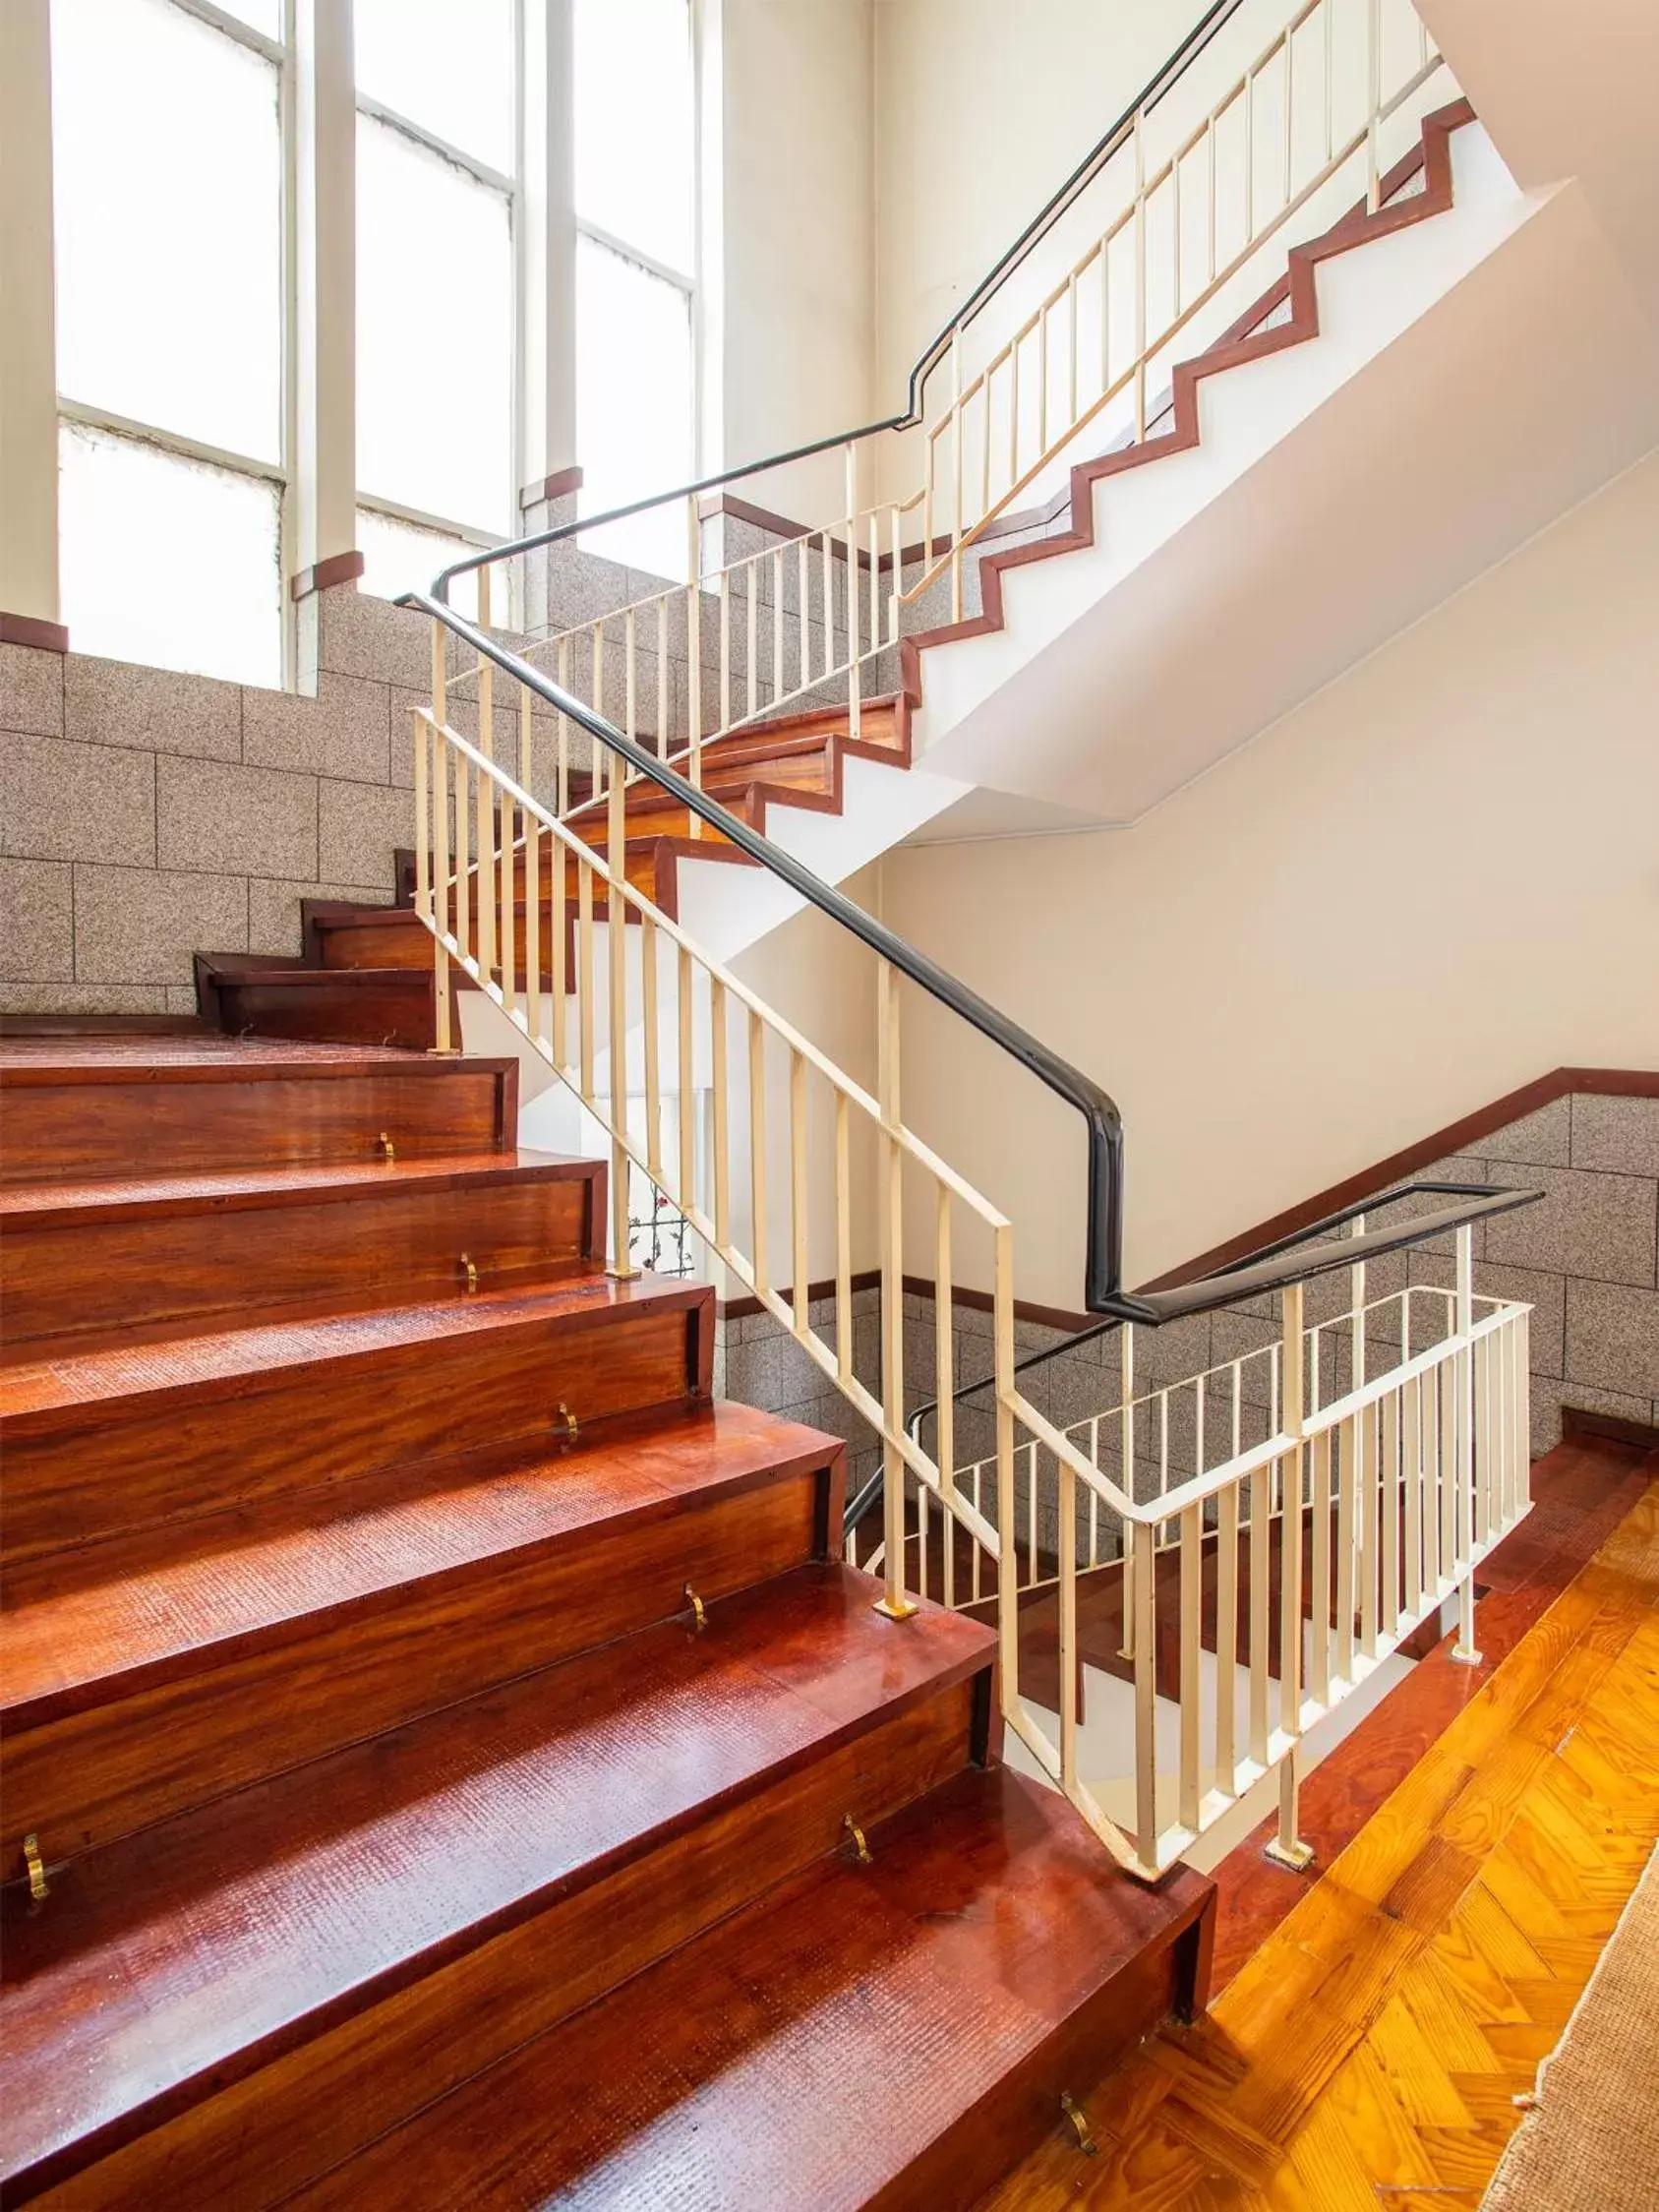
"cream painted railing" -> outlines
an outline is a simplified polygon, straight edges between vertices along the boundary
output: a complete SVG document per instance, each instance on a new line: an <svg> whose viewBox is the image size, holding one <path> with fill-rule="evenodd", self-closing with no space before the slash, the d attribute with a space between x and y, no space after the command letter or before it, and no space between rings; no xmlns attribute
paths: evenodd
<svg viewBox="0 0 1659 2212"><path fill-rule="evenodd" d="M1274 1771L1280 1781L1276 1857L1306 1863L1297 1818L1302 1739L1446 1602L1457 1604L1457 1657L1474 1660L1473 1568L1529 1509L1527 1307L1473 1295L1471 1228L1458 1228L1455 1287L1415 1286L1367 1303L1360 1264L1347 1312L1304 1328L1302 1284L1283 1288L1280 1334L1259 1348L1162 1389L1133 1393L1134 1328L1120 1331L1121 1388L1112 1407L1060 1432L1016 1392L1010 1409L1027 1438L1014 1453L1012 1517L996 1509L1006 1478L994 1461L958 1469L954 1488L999 1527L1001 1556L964 1559L918 1494L906 1538L914 1585L951 1604L1006 1603L1003 1576L1021 1590L1026 1655L1052 1619L1060 1707L1053 1727L1028 1704L1021 1738L1075 1804L1131 1836L1137 1874L1160 1874ZM1126 1775L1097 1776L1080 1751L1080 1600L1115 1637L1119 1670L1133 1679L1133 1762ZM885 1569L887 1531L861 1563ZM1321 1400L1324 1377L1342 1386Z"/></svg>
<svg viewBox="0 0 1659 2212"><path fill-rule="evenodd" d="M996 1526L954 1486L949 1418L935 1459L905 1433L903 1285L906 1174L924 1186L933 1230L927 1255L949 1313L955 1243L964 1230L979 1239L975 1263L993 1279L998 1372L1013 1383L1012 1233L1007 1220L902 1124L899 991L891 963L878 962L878 1090L872 1096L703 951L627 878L622 783L612 783L605 844L592 846L533 796L538 700L520 685L516 774L447 726L444 627L435 623L434 706L413 713L416 912L434 936L440 1050L450 1048L449 966L459 966L570 1089L602 1129L610 1154L610 1272L629 1276L627 1179L637 1169L687 1219L714 1259L759 1300L881 1440L889 1539L881 1607L896 1620L914 1613L903 1539L907 1477L992 1561L1002 1549ZM872 1155L880 1250L880 1383L874 1391L856 1372L854 1321L855 1163ZM664 1093L682 1100L705 1086L711 1099L709 1157L697 1158L692 1115L676 1114L677 1144L664 1146ZM1011 1582L1000 1634L1007 1718L1018 1733L1030 1732L1017 1701L1016 1592ZM834 1299L834 1333L826 1339L810 1325L810 1284L827 1243ZM1005 1507L1013 1500L1012 1414L999 1453ZM644 1126L629 1111L629 1047L637 1052ZM936 1345L940 1374L954 1375L949 1328ZM1098 1831L1122 1859L1131 1855L1122 1836L1104 1821ZM774 1242L788 1253L786 1288L773 1262ZM741 1040L737 1080L732 1069L734 1028Z"/></svg>
<svg viewBox="0 0 1659 2212"><path fill-rule="evenodd" d="M1153 1879L1268 1771L1281 1776L1281 1848L1296 1855L1297 1750L1304 1732L1450 1593L1459 1598L1463 1646L1472 1644L1472 1567L1526 1507L1524 1307L1474 1315L1470 1221L1529 1195L1438 1185L1460 1204L1353 1245L1349 1389L1322 1405L1323 1349L1342 1324L1302 1327L1302 1281L1335 1266L1337 1246L1274 1253L1235 1274L1133 1299L1108 1286L1096 1309L1123 1317L1121 1406L1069 1434L1052 1427L1020 1391L1015 1362L1011 1224L905 1125L900 1111L900 966L1086 1111L1091 1131L1092 1272L1116 1285L1115 1108L1089 1081L764 842L752 854L862 937L877 955L877 1090L868 1092L706 953L628 877L625 786L611 779L601 845L536 799L539 706L567 713L619 758L648 759L631 741L434 601L419 601L434 618L433 705L412 715L417 914L433 935L439 1049L450 1047L450 964L458 965L577 1097L610 1147L610 1270L630 1275L628 1178L637 1171L689 1223L713 1260L751 1292L878 1437L882 1466L881 1609L903 1621L928 1591L930 1516L943 1533L939 1582L946 1604L994 1594L1004 1724L1129 1871ZM1118 1531L1135 1691L1133 1805L1119 1819L1078 1764L1079 1592L1099 1567L1101 1519ZM1215 1309L1283 1285L1278 1345L1138 1401L1133 1394L1134 1326ZM963 1236L978 1241L967 1264L992 1286L996 1453L960 1474L956 1465L953 1291ZM907 1177L921 1187L934 1292L935 1454L906 1424L904 1291ZM1052 1461L1059 1708L1056 1735L1021 1692L1022 1609L1039 1576L1038 1476ZM1365 1303L1364 1260L1457 1226L1456 1290L1397 1293L1398 1356L1380 1378L1367 1373L1389 1300ZM451 632L473 644L515 695L515 774L492 754L501 724L487 714L488 748L448 727L446 645ZM1158 1757L1157 1560L1173 1543L1178 1557L1180 1761L1166 1773ZM860 1190L872 1195L879 1262L879 1383L859 1374L853 1299ZM1205 1692L1204 1552L1214 1532L1216 1686ZM1171 1410L1192 1391L1197 1443L1190 1474L1170 1457ZM1246 1441L1246 1370L1266 1356L1266 1433ZM748 834L704 794L651 762L668 795L698 803L730 836ZM1205 1466L1211 1398L1229 1384L1221 1464ZM834 1333L812 1326L812 1284L828 1250ZM1452 1325L1421 1349L1417 1315L1439 1299ZM1142 1498L1140 1438L1155 1433L1156 1495ZM676 1107L707 1089L709 1145L699 1158L697 1116ZM1306 1669L1301 1584L1304 1529L1311 1543ZM1242 1663L1248 1722L1235 1728L1233 1681ZM1025 1573L1020 1560L1020 1458L1027 1477ZM1089 1513L1089 1555L1079 1562L1080 1498Z"/></svg>
<svg viewBox="0 0 1659 2212"><path fill-rule="evenodd" d="M1177 345L1199 353L1266 287L1297 238L1327 227L1347 203L1379 206L1388 158L1405 149L1429 104L1455 90L1409 0L1302 0L1210 99L1183 75L1149 88L1056 219L1088 241L1037 297L1036 256L1015 286L980 287L918 368L918 411L802 451L843 455L841 511L709 570L702 566L702 485L663 496L685 505L688 578L519 647L531 663L633 735L649 721L655 744L701 786L704 750L719 737L830 688L847 701L855 736L873 684L895 679L876 662L898 644L906 610L947 575L951 620L964 617L966 556L1023 494L1053 488L1091 424L1107 443L1144 439L1165 400ZM483 628L528 604L528 562L610 515L524 537L459 564L438 581L476 572ZM1254 26L1263 6L1225 10L1193 46L1213 74L1222 36ZM714 479L721 484L782 467L788 455ZM870 497L878 480L911 484L894 497ZM478 679L471 669L450 678L456 695ZM943 402L927 403L933 378L948 387ZM558 781L562 812L568 803L568 769ZM1053 251L1045 222L1035 241Z"/></svg>

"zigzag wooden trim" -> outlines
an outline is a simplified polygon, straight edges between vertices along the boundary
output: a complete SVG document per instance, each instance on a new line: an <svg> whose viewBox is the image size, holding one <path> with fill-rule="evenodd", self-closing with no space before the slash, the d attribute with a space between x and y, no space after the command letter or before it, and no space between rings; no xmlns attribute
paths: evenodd
<svg viewBox="0 0 1659 2212"><path fill-rule="evenodd" d="M1470 103L1462 98L1423 118L1421 144L1382 180L1385 202L1421 168L1425 171L1425 190L1368 214L1362 205L1348 211L1326 234L1289 250L1287 271L1208 351L1176 366L1172 379L1172 426L1167 432L1074 466L1070 474L1071 527L1063 534L985 556L978 562L982 614L914 634L900 641L902 689L915 706L921 704L921 653L955 640L993 633L1005 627L1001 578L1010 571L1094 546L1093 487L1096 482L1200 444L1199 381L1289 348L1320 334L1316 272L1319 263L1447 211L1453 205L1451 133L1477 119ZM1292 310L1288 320L1264 330L1260 325L1288 298Z"/></svg>

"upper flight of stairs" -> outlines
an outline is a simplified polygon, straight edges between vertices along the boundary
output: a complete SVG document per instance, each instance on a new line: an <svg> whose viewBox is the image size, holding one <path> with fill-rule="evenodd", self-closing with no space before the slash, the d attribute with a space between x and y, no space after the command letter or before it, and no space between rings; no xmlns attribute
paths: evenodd
<svg viewBox="0 0 1659 2212"><path fill-rule="evenodd" d="M1274 454L1288 453L1302 418L1363 368L1364 344L1332 337L1329 370L1279 417L1260 379L1288 357L1312 360L1322 333L1321 287L1338 268L1411 323L1524 218L1464 100L1425 116L1419 144L1383 178L1378 210L1351 209L1324 233L1291 249L1288 269L1210 343L1176 364L1140 441L1084 429L1051 509L1005 517L966 560L969 614L902 638L898 691L862 704L858 740L842 704L748 723L704 747L703 782L713 798L835 882L981 787L1062 805L1079 818L1129 818L1261 724L1244 686L1221 683L1219 665L1179 645L1203 708L1176 734L1163 711L1179 687L1159 679L1159 706L1121 728L1130 661L1165 629L1162 614L1096 651L1091 627L1151 576L1200 509L1222 508ZM205 955L197 979L204 1016L229 1031L429 1046L435 1036L431 943L411 911L411 883L392 908L310 901L300 958ZM686 812L647 780L627 790L626 876L717 958L728 959L789 916L800 898L712 830L693 838ZM1455 215L1468 226L1406 285L1368 257ZM1243 465L1206 452L1219 442L1212 412L1224 391L1230 404L1262 416L1264 448ZM602 850L607 842L607 801L590 794L571 810L570 825ZM552 922L544 880L537 927L542 976L550 972ZM515 860L517 943L523 947L529 921L522 851ZM1462 183L1478 205L1458 210L1454 149L1467 137ZM1227 574L1238 577L1238 544L1221 521ZM566 867L565 930L574 929L574 864ZM1329 625L1309 622L1309 650L1325 652ZM1063 519L1067 527L1029 538L1030 525ZM477 878L468 877L468 919L476 923ZM1180 638L1205 625L1196 608Z"/></svg>
<svg viewBox="0 0 1659 2212"><path fill-rule="evenodd" d="M234 954L198 954L196 989L204 1018L223 1032L322 1040L359 1038L420 1049L437 1040L432 937L413 910L413 873L405 867L393 906L312 899L303 908L303 951L298 957ZM780 812L839 817L845 807L848 762L858 760L902 772L910 766L910 703L902 696L863 703L857 740L846 707L811 710L756 725L711 743L704 752L704 788L741 820L766 835L776 835ZM680 916L681 875L689 862L762 874L723 834L709 828L693 838L686 812L647 780L626 789L626 878L671 919ZM552 974L551 840L545 839L539 863L539 975ZM607 845L608 802L603 797L575 807L567 819L577 834L603 852ZM528 928L526 864L522 842L513 857L516 942L524 947ZM565 867L564 919L566 973L574 973L576 863ZM468 938L477 943L478 878L475 867L466 876ZM449 892L449 925L458 921L459 887ZM607 921L607 901L598 895L595 922ZM521 950L515 978L522 987L528 971Z"/></svg>
<svg viewBox="0 0 1659 2212"><path fill-rule="evenodd" d="M603 1274L604 1167L515 1150L516 1066L363 1044L219 1036L209 1029L150 1035L18 1034L1 1040L0 1345L4 1952L0 2011L0 2185L8 2204L219 2207L681 2202L745 2208L967 2203L1058 2121L1061 2090L1204 1992L1212 1889L1184 1873L1150 1890L1122 1878L1062 1800L1000 1765L991 1632L933 1606L899 1624L873 1611L878 1585L839 1561L845 1449L836 1439L710 1396L713 1291L699 1284ZM247 1027L285 1021L248 989ZM375 1001L338 999L341 1028Z"/></svg>

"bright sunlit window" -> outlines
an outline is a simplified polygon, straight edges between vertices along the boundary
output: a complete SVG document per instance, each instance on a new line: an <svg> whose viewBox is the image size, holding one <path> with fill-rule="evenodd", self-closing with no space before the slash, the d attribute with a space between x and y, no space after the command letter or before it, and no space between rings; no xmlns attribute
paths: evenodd
<svg viewBox="0 0 1659 2212"><path fill-rule="evenodd" d="M389 125L360 113L357 134L357 231L358 484L360 492L437 518L506 533L511 521L512 464L513 270L510 213L506 197Z"/></svg>
<svg viewBox="0 0 1659 2212"><path fill-rule="evenodd" d="M388 109L448 146L507 176L515 167L513 0L354 0L354 38L357 85L360 96Z"/></svg>
<svg viewBox="0 0 1659 2212"><path fill-rule="evenodd" d="M590 515L691 479L695 453L692 332L695 260L693 86L688 0L576 0L574 15L575 116L574 168L578 231L576 306L576 448L584 473L579 508ZM679 507L667 507L583 537L590 549L662 575L684 576L685 524Z"/></svg>
<svg viewBox="0 0 1659 2212"><path fill-rule="evenodd" d="M281 682L279 543L282 461L282 169L278 56L163 0L56 0L52 10L54 207L58 387L68 416L60 443L62 597L78 649L273 684ZM249 0L226 12L262 33L281 10Z"/></svg>
<svg viewBox="0 0 1659 2212"><path fill-rule="evenodd" d="M79 651L276 688L282 682L279 547L280 488L272 481L203 463L151 444L67 422L59 430L60 587L63 616Z"/></svg>
<svg viewBox="0 0 1659 2212"><path fill-rule="evenodd" d="M693 185L691 47L686 0L575 0L574 62L577 90L574 117L575 202L581 218L657 262L688 274L693 263Z"/></svg>
<svg viewBox="0 0 1659 2212"><path fill-rule="evenodd" d="M582 510L597 513L689 480L692 473L692 388L690 303L687 291L584 235L577 242L577 427L584 473ZM660 575L684 576L686 527L682 503L673 503L583 536L583 546Z"/></svg>

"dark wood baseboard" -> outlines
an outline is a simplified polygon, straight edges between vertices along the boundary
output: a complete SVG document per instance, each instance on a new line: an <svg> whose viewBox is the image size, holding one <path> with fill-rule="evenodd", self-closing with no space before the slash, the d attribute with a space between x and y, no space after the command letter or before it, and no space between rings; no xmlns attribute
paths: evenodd
<svg viewBox="0 0 1659 2212"><path fill-rule="evenodd" d="M1659 1423L1646 1423L1563 1404L1563 1441L1589 1438L1629 1444L1644 1450L1659 1450Z"/></svg>

